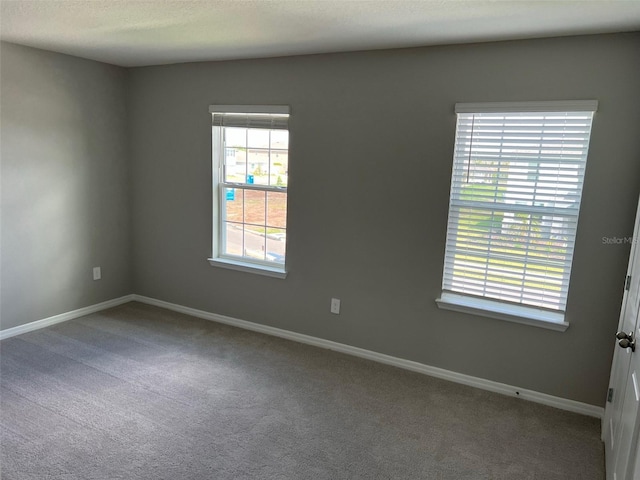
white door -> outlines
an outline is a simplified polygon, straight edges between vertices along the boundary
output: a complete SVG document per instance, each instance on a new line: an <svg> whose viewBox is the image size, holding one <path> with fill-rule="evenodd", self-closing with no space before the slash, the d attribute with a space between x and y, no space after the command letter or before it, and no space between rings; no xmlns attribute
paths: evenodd
<svg viewBox="0 0 640 480"><path fill-rule="evenodd" d="M636 479L640 479L640 440L636 446L635 467L633 476L630 478Z"/></svg>
<svg viewBox="0 0 640 480"><path fill-rule="evenodd" d="M640 399L640 339L635 346L636 339L640 338L640 324L638 320L640 309L640 208L636 220L627 278L614 354L610 383L610 399L607 403L603 425L603 438L605 445L607 480L632 480L635 468L636 449L639 430L638 426Z"/></svg>

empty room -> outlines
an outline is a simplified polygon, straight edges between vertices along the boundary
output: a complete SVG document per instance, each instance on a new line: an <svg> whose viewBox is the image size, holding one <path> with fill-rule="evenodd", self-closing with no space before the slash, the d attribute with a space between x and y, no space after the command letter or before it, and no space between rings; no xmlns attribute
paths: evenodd
<svg viewBox="0 0 640 480"><path fill-rule="evenodd" d="M0 0L0 478L5 479L419 479L640 480L640 348L640 262L638 200L640 193L640 1L182 0Z"/></svg>

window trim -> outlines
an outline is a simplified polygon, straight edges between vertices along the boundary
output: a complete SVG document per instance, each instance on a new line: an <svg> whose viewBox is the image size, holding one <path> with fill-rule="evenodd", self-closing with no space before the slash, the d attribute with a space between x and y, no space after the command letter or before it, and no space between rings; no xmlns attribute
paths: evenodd
<svg viewBox="0 0 640 480"><path fill-rule="evenodd" d="M287 255L285 254L285 264L224 254L219 250L225 233L221 225L221 207L223 203L222 197L225 189L231 185L240 189L259 190L270 192L286 193L288 203L288 189L281 187L270 187L257 184L245 188L245 184L233 184L233 182L225 182L223 176L223 149L215 147L223 144L222 134L224 129L219 125L214 124L214 114L237 114L258 117L262 115L290 116L290 106L278 105L209 105L209 111L212 122L211 152L212 178L212 244L211 255L207 260L211 266L283 279L287 277Z"/></svg>
<svg viewBox="0 0 640 480"><path fill-rule="evenodd" d="M234 260L229 258L223 257L213 258L208 258L209 264L214 267L218 267L248 273L252 273L276 278L283 279L287 277L288 273L285 269L281 269L265 265L253 264Z"/></svg>
<svg viewBox="0 0 640 480"><path fill-rule="evenodd" d="M560 312L553 312L528 306L511 304L494 300L474 297L447 291L443 291L440 297L436 299L437 306L442 309L465 313L512 322L527 325L565 332L570 325L565 319L565 314Z"/></svg>
<svg viewBox="0 0 640 480"><path fill-rule="evenodd" d="M444 309L502 320L559 331L565 331L569 327L565 310L551 310L524 304L518 304L488 297L483 297L446 290L444 286L446 265L442 275L443 287L440 297L435 300L438 307ZM596 112L598 105L597 100L578 100L574 101L524 102L474 103L459 103L455 105L455 114L476 113L524 113L547 112ZM447 217L449 223L451 212L451 190L449 196L450 205ZM458 136L457 128L454 143L457 142ZM591 137L592 126L588 132ZM579 210L575 218L577 223ZM573 263L574 253L570 261Z"/></svg>

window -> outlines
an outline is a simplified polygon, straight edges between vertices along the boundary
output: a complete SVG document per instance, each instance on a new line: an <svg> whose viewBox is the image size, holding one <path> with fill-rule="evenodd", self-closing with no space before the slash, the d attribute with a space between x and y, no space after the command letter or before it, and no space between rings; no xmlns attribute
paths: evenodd
<svg viewBox="0 0 640 480"><path fill-rule="evenodd" d="M285 268L287 227L287 199L289 135L288 128L289 108L285 106L251 106L215 105L209 109L212 116L213 230L212 265L284 278L286 274Z"/></svg>
<svg viewBox="0 0 640 480"><path fill-rule="evenodd" d="M444 268L441 298L436 301L440 307L562 330L566 329L565 312L582 190L593 114L598 106L596 101L577 101L506 104L456 104L457 121Z"/></svg>

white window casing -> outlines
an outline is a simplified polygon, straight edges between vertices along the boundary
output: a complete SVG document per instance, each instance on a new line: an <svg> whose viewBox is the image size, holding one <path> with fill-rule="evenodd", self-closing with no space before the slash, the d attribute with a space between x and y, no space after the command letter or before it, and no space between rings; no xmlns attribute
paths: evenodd
<svg viewBox="0 0 640 480"><path fill-rule="evenodd" d="M457 121L442 289L442 296L437 301L440 307L562 330L566 329L565 313L580 205L593 115L597 108L597 101L566 101L559 102L478 103L456 105Z"/></svg>
<svg viewBox="0 0 640 480"><path fill-rule="evenodd" d="M275 164L281 168L282 163L273 163L277 154L285 158L287 173L281 175L288 178L288 132L289 106L220 105L210 105L209 110L212 120L212 174L213 210L212 255L208 262L213 266L286 279L286 218L283 225L270 225L270 202L272 198L284 199L286 209L288 179L283 185L278 174L278 185L273 180ZM264 211L262 220L248 220L249 196L261 198L264 205ZM259 168L266 170L262 181L254 183L254 175L249 171L251 159L261 157ZM250 134L258 131L264 131L268 140L266 145L251 147ZM242 147L237 147L227 141L227 133L232 131L237 135L246 132L246 139ZM230 201L240 202L239 218L227 218ZM286 132L285 144L274 146L273 139L277 134L273 132ZM262 242L261 248L249 246L248 237L253 237L253 242ZM269 252L269 246L279 243L280 252ZM244 171L237 177L229 172L241 167ZM252 206L252 212L255 216L257 206ZM233 242L228 238L228 234L235 236ZM236 166L236 156L242 157Z"/></svg>

